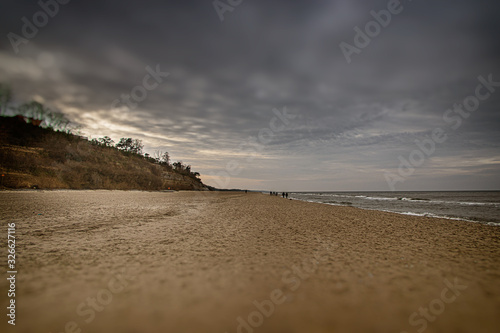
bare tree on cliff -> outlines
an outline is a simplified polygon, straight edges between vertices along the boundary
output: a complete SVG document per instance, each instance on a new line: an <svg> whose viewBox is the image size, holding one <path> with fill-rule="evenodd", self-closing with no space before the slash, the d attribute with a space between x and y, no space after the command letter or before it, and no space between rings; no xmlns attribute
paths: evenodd
<svg viewBox="0 0 500 333"><path fill-rule="evenodd" d="M70 128L70 122L65 115L60 112L56 112L46 107L41 103L36 101L32 101L27 103L22 104L18 109L19 113L30 120L34 125L47 127L57 131L62 131L70 133L74 130Z"/></svg>
<svg viewBox="0 0 500 333"><path fill-rule="evenodd" d="M115 147L120 150L137 154L142 154L144 145L143 145L141 140L129 138L121 138L119 142L117 143Z"/></svg>
<svg viewBox="0 0 500 333"><path fill-rule="evenodd" d="M170 164L170 157L168 152L166 152L161 155L161 164L163 164L169 166Z"/></svg>
<svg viewBox="0 0 500 333"><path fill-rule="evenodd" d="M112 147L114 146L114 142L109 136L105 136L103 137L98 139L99 144L106 147Z"/></svg>
<svg viewBox="0 0 500 333"><path fill-rule="evenodd" d="M183 165L182 161L177 161L179 162L175 162L172 164L175 169L175 170L179 171L182 171L184 169L184 165Z"/></svg>
<svg viewBox="0 0 500 333"><path fill-rule="evenodd" d="M34 120L38 120L43 122L48 115L51 111L47 108L41 103L36 101L30 101L32 102L25 103L20 106L19 106L18 110L24 117L29 118L29 120L33 123Z"/></svg>
<svg viewBox="0 0 500 333"><path fill-rule="evenodd" d="M96 139L95 138L91 140L91 142L92 144L101 146L106 147L114 147L114 141L108 136L104 136L104 137Z"/></svg>

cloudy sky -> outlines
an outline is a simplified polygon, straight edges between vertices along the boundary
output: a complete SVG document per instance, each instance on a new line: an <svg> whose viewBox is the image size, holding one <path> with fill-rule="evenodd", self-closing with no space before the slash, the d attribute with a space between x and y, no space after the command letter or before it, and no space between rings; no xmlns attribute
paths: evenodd
<svg viewBox="0 0 500 333"><path fill-rule="evenodd" d="M143 139L147 152L168 151L174 160L181 160L200 172L205 183L218 187L284 191L329 190L433 190L500 189L500 84L491 83L477 88L482 81L500 82L500 4L495 0L439 1L404 0L398 5L392 1L330 0L230 0L214 1L123 0L94 2L75 0L54 7L54 0L47 0L46 15L38 1L4 0L0 6L0 81L12 85L16 104L34 99L63 112L91 138L109 135L116 141L123 136ZM448 111L466 100L473 111ZM446 141L431 137L437 131ZM382 24L375 21L374 13L379 13ZM428 144L419 148L416 139Z"/></svg>

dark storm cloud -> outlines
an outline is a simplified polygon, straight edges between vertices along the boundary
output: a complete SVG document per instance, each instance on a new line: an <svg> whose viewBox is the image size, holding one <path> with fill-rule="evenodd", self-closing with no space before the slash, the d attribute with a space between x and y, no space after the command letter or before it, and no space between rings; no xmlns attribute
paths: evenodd
<svg viewBox="0 0 500 333"><path fill-rule="evenodd" d="M233 177L231 186L267 188L268 184L285 187L288 179L300 179L297 189L386 189L383 172L397 168L399 154L407 155L415 147L414 140L425 138L435 127L446 126L442 118L445 111L474 92L478 76L491 74L500 82L499 60L500 48L496 32L500 28L497 17L500 5L493 1L443 1L432 3L423 1L401 2L404 9L348 64L339 46L342 41L353 45L355 25L361 28L373 18L369 11L386 9L389 1L244 1L220 21L211 1L100 1L96 3L74 0L61 6L58 14L15 54L6 36L9 31L20 34L23 16L30 17L40 9L36 1L3 1L1 15L0 73L3 81L11 82L19 102L35 96L67 113L91 135L132 136L142 138L149 150L162 149L192 164L203 173L223 170L229 160L239 160L246 170ZM484 166L498 171L498 166L486 158L499 159L498 133L500 96L494 93L443 145L413 177L430 184L439 167L449 173L473 175ZM259 157L249 162L238 147L270 124L274 109L286 107L297 116L259 152ZM157 67L171 74L133 110L111 109L112 102L143 82L147 67ZM489 187L498 188L500 181L493 171ZM462 159L470 160L473 165L457 164ZM456 163L455 169L449 169L449 163Z"/></svg>

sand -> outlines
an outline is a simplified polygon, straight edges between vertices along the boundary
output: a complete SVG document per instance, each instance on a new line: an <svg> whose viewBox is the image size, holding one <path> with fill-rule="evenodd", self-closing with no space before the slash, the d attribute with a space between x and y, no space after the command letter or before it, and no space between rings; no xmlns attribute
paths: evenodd
<svg viewBox="0 0 500 333"><path fill-rule="evenodd" d="M16 222L17 248L16 326L7 325L5 313L0 328L4 332L284 332L498 332L500 325L500 228L472 223L402 215L295 201L254 193L234 193L83 191L0 191L0 216L5 240L8 222ZM6 314L8 283L2 278L0 304ZM7 256L2 242L2 253Z"/></svg>

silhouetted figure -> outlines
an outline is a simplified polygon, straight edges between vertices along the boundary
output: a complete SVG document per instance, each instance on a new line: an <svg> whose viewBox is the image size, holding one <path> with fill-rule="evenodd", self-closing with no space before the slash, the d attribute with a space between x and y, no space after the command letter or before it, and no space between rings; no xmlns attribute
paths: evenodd
<svg viewBox="0 0 500 333"><path fill-rule="evenodd" d="M287 199L288 199L289 193L288 192L285 194L286 198Z"/></svg>

